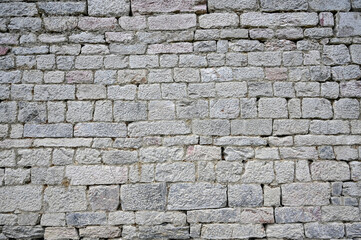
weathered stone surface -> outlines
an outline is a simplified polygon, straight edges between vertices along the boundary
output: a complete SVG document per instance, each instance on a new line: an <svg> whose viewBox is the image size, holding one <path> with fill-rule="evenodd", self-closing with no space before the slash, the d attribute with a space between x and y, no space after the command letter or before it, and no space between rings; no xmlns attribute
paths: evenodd
<svg viewBox="0 0 361 240"><path fill-rule="evenodd" d="M195 180L195 167L193 163L167 163L163 164L158 164L156 167L155 178L157 181L166 182L182 182L187 181L191 182Z"/></svg>
<svg viewBox="0 0 361 240"><path fill-rule="evenodd" d="M222 208L224 209L204 210L198 210L188 211L187 214L187 222L192 223L204 223L221 222L228 223L237 222L240 220L241 214L240 216L240 212L238 209L230 208Z"/></svg>
<svg viewBox="0 0 361 240"><path fill-rule="evenodd" d="M93 186L95 187L90 187L88 194L89 201L92 209L93 211L100 210L113 211L118 209L119 201L119 186Z"/></svg>
<svg viewBox="0 0 361 240"><path fill-rule="evenodd" d="M349 180L350 178L350 170L348 164L344 162L332 161L316 161L311 164L311 172L312 178L313 180L330 181L342 181Z"/></svg>
<svg viewBox="0 0 361 240"><path fill-rule="evenodd" d="M361 14L358 12L351 12L349 13L338 13L336 16L336 35L339 37L348 37L357 36L361 34L361 28L359 23L361 22Z"/></svg>
<svg viewBox="0 0 361 240"><path fill-rule="evenodd" d="M133 185L127 184L121 186L121 203L122 209L127 210L165 210L166 200L166 184L139 184Z"/></svg>
<svg viewBox="0 0 361 240"><path fill-rule="evenodd" d="M359 209L357 207L347 206L323 206L322 209L322 221L324 222L339 221L359 221L360 219Z"/></svg>
<svg viewBox="0 0 361 240"><path fill-rule="evenodd" d="M168 198L168 210L190 210L194 209L215 208L224 207L226 203L226 188L220 184L202 183L181 183L177 184L173 184L170 186Z"/></svg>
<svg viewBox="0 0 361 240"><path fill-rule="evenodd" d="M2 232L6 237L11 238L19 239L28 238L35 238L35 239L44 237L44 230L42 227L38 226L4 226L2 230Z"/></svg>
<svg viewBox="0 0 361 240"><path fill-rule="evenodd" d="M90 16L123 16L128 15L128 14L130 10L130 1L128 0L106 0L102 1L98 0L89 0L88 3L88 12Z"/></svg>
<svg viewBox="0 0 361 240"><path fill-rule="evenodd" d="M105 212L79 212L77 213L68 213L66 216L67 225L74 226L79 226L79 227L91 225L105 225L107 221Z"/></svg>
<svg viewBox="0 0 361 240"><path fill-rule="evenodd" d="M64 212L79 211L83 211L87 209L86 191L86 187L68 187L70 188L52 186L54 187L48 187L44 192L44 203L46 204L46 208L48 212Z"/></svg>
<svg viewBox="0 0 361 240"><path fill-rule="evenodd" d="M344 230L344 225L341 223L306 223L304 227L305 229L305 233L306 237L311 238L318 238L322 239L335 238L339 238L343 237L345 233Z"/></svg>
<svg viewBox="0 0 361 240"><path fill-rule="evenodd" d="M252 12L248 13L241 14L241 22L243 26L258 27L273 27L280 26L284 27L303 26L313 26L317 25L318 21L318 15L315 13L271 13L273 14L265 13Z"/></svg>
<svg viewBox="0 0 361 240"><path fill-rule="evenodd" d="M178 14L176 15L163 15L151 17L148 18L149 29L152 30L177 30L188 29L196 26L196 15L194 14Z"/></svg>
<svg viewBox="0 0 361 240"><path fill-rule="evenodd" d="M245 171L243 175L242 176L242 182L247 183L271 183L274 179L274 177L273 162L261 161L256 160L258 161L248 161L245 166Z"/></svg>
<svg viewBox="0 0 361 240"><path fill-rule="evenodd" d="M320 221L321 219L321 208L319 207L279 207L275 209L275 219L277 223L290 223L305 222L309 222Z"/></svg>
<svg viewBox="0 0 361 240"><path fill-rule="evenodd" d="M34 185L26 185L24 186L9 186L0 188L0 212L9 212L17 210L22 211L38 211L41 209L42 203L41 204L42 187Z"/></svg>
<svg viewBox="0 0 361 240"><path fill-rule="evenodd" d="M155 2L151 0L142 1L140 0L133 0L132 3L132 11L134 15L139 14L167 13L176 12L176 13L181 12L190 12L205 13L207 9L205 1L198 1L194 0L188 1L180 1L178 0L171 3L164 0Z"/></svg>
<svg viewBox="0 0 361 240"><path fill-rule="evenodd" d="M304 232L303 225L301 224L282 224L277 225L271 225L267 226L266 231L266 233L267 237L272 238L283 238L298 239L302 239L304 236Z"/></svg>
<svg viewBox="0 0 361 240"><path fill-rule="evenodd" d="M263 201L263 198L262 189L260 185L250 184L241 184L239 185L229 185L228 188L228 198L229 206L234 207L252 207L261 206Z"/></svg>
<svg viewBox="0 0 361 240"><path fill-rule="evenodd" d="M75 125L74 130L74 135L78 137L125 137L127 132L125 124L119 123L80 123Z"/></svg>
<svg viewBox="0 0 361 240"><path fill-rule="evenodd" d="M69 239L79 239L79 235L76 229L71 227L49 227L45 229L45 231L44 238L47 239L52 240Z"/></svg>
<svg viewBox="0 0 361 240"><path fill-rule="evenodd" d="M261 0L261 9L264 11L274 12L275 11L288 11L307 10L308 8L308 4L306 0L296 1L283 0L279 1L271 0Z"/></svg>
<svg viewBox="0 0 361 240"><path fill-rule="evenodd" d="M159 121L157 122L138 122L129 124L128 129L130 137L131 136L136 137L142 136L163 135L178 135L178 134L182 135L190 133L190 129L189 127L185 122L181 121Z"/></svg>
<svg viewBox="0 0 361 240"><path fill-rule="evenodd" d="M283 205L288 206L294 206L321 205L325 205L329 204L330 192L330 185L327 183L293 183L289 184L282 185L282 201Z"/></svg>
<svg viewBox="0 0 361 240"><path fill-rule="evenodd" d="M126 167L110 166L87 166L66 166L65 176L70 180L71 185L85 185L106 184L116 184L123 183L127 181L127 173L128 171Z"/></svg>

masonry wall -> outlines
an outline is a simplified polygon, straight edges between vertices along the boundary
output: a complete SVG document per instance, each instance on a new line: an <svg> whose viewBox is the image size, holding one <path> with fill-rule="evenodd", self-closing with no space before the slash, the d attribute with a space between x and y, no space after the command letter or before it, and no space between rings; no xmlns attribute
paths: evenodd
<svg viewBox="0 0 361 240"><path fill-rule="evenodd" d="M232 239L262 238L283 239L352 239L361 237L360 203L361 191L361 121L360 109L361 89L361 0L136 0L38 1L1 1L0 5L0 239Z"/></svg>

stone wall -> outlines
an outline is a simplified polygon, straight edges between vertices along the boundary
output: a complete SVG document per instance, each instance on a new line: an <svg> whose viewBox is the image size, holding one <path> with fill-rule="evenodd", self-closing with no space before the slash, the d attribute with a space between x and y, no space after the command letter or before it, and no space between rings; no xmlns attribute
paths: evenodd
<svg viewBox="0 0 361 240"><path fill-rule="evenodd" d="M23 1L1 0L0 8L0 239L44 238L53 239L242 239L250 238L295 239L361 238L360 200L361 194L361 123L360 107L361 91L361 0L151 0Z"/></svg>

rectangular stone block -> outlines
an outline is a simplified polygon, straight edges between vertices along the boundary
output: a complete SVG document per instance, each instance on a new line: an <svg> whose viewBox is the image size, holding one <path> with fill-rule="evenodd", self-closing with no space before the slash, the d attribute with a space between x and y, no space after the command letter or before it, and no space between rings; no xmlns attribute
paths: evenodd
<svg viewBox="0 0 361 240"><path fill-rule="evenodd" d="M226 187L219 184L203 183L181 183L177 184L172 184L170 187L168 197L168 210L189 210L196 209L213 208L217 208L224 207L226 204L227 195L226 197Z"/></svg>
<svg viewBox="0 0 361 240"><path fill-rule="evenodd" d="M163 0L158 1L154 2L153 0L132 0L132 11L133 15L141 14L146 15L150 15L156 13L179 13L188 12L205 13L207 10L206 1L202 0L201 1L197 0L193 0L187 1L177 0L170 2Z"/></svg>
<svg viewBox="0 0 361 240"><path fill-rule="evenodd" d="M123 210L165 210L166 204L166 194L167 192L165 183L156 183L152 184L136 184L132 185L128 184L121 186L121 204Z"/></svg>
<svg viewBox="0 0 361 240"><path fill-rule="evenodd" d="M124 137L127 135L127 131L126 126L124 123L79 123L74 126L74 136L79 137Z"/></svg>
<svg viewBox="0 0 361 240"><path fill-rule="evenodd" d="M188 211L187 214L187 222L192 223L207 223L218 222L229 223L236 222L240 221L240 212L238 209L232 208L225 208L221 209L198 210Z"/></svg>
<svg viewBox="0 0 361 240"><path fill-rule="evenodd" d="M39 211L42 206L41 200L42 190L42 186L30 185L24 186L8 186L0 188L0 212L24 211Z"/></svg>
<svg viewBox="0 0 361 240"><path fill-rule="evenodd" d="M148 46L147 53L149 54L153 54L172 53L191 53L193 50L193 45L192 43L182 42L181 43L177 43L157 44L153 44Z"/></svg>
<svg viewBox="0 0 361 240"><path fill-rule="evenodd" d="M283 205L288 206L304 206L313 205L317 206L324 205L328 205L330 197L330 187L329 183L292 183L290 184L285 184L281 186L282 192L282 201Z"/></svg>
<svg viewBox="0 0 361 240"><path fill-rule="evenodd" d="M4 17L21 16L33 16L37 14L38 12L35 3L15 2L9 2L7 3L1 3L0 6L0 16Z"/></svg>
<svg viewBox="0 0 361 240"><path fill-rule="evenodd" d="M149 29L152 30L179 30L192 28L196 26L196 22L197 22L195 14L179 14L175 15L162 15L149 17L148 20Z"/></svg>
<svg viewBox="0 0 361 240"><path fill-rule="evenodd" d="M361 35L361 14L360 12L356 12L342 13L342 12L336 14L336 35L339 37L350 37L357 36Z"/></svg>
<svg viewBox="0 0 361 240"><path fill-rule="evenodd" d="M130 11L130 0L88 0L88 12L89 16L118 16L116 17L123 16L128 16Z"/></svg>
<svg viewBox="0 0 361 240"><path fill-rule="evenodd" d="M349 206L323 206L321 210L322 210L322 221L324 222L349 221L359 221L360 219L359 207Z"/></svg>
<svg viewBox="0 0 361 240"><path fill-rule="evenodd" d="M39 2L38 4L38 8L45 13L49 15L73 15L84 14L86 9L86 3L84 2Z"/></svg>
<svg viewBox="0 0 361 240"><path fill-rule="evenodd" d="M251 119L249 120L232 120L231 123L231 134L234 135L259 135L264 136L271 135L272 133L272 120L270 119Z"/></svg>
<svg viewBox="0 0 361 240"><path fill-rule="evenodd" d="M34 88L34 100L68 100L75 99L75 86L73 85L54 85L50 84L48 85L36 85Z"/></svg>
<svg viewBox="0 0 361 240"><path fill-rule="evenodd" d="M304 237L304 229L302 224L276 224L272 225L268 225L266 229L266 233L267 237L272 238L276 238L280 239L284 238L295 239L303 239Z"/></svg>
<svg viewBox="0 0 361 240"><path fill-rule="evenodd" d="M155 176L156 181L165 182L194 182L195 180L195 165L192 163L186 163L181 162L177 163L170 163L158 164L156 165Z"/></svg>
<svg viewBox="0 0 361 240"><path fill-rule="evenodd" d="M307 11L308 9L308 4L307 0L294 1L284 0L261 0L261 10L269 12L282 11Z"/></svg>
<svg viewBox="0 0 361 240"><path fill-rule="evenodd" d="M187 217L186 213L179 212L175 211L164 212L152 211L138 211L135 216L136 218L135 222L140 225L158 225L168 223L170 223L178 226L187 224L186 223L186 217Z"/></svg>
<svg viewBox="0 0 361 240"><path fill-rule="evenodd" d="M277 207L279 208L275 208L275 218L277 223L288 223L307 222L313 222L320 221L321 219L321 208L319 207Z"/></svg>
<svg viewBox="0 0 361 240"><path fill-rule="evenodd" d="M237 14L235 13L210 13L212 14L207 14L199 16L199 23L201 28L208 28L227 27L234 27L239 25L239 18Z"/></svg>
<svg viewBox="0 0 361 240"><path fill-rule="evenodd" d="M155 122L138 122L130 123L128 127L129 136L136 137L144 136L161 135L181 135L188 134L191 132L190 128L186 122L182 121L159 121Z"/></svg>
<svg viewBox="0 0 361 240"><path fill-rule="evenodd" d="M37 137L41 138L48 137L60 138L67 137L69 138L73 136L73 128L71 124L61 123L57 123L59 124L25 124L24 127L24 137Z"/></svg>
<svg viewBox="0 0 361 240"><path fill-rule="evenodd" d="M344 224L342 223L306 223L304 226L305 230L305 234L307 238L326 239L338 238L342 238L345 234L344 229Z"/></svg>
<svg viewBox="0 0 361 240"><path fill-rule="evenodd" d="M221 1L215 0L208 0L208 6L209 10L213 11L217 10L230 11L238 11L251 10L255 10L258 8L258 4L256 0L225 0Z"/></svg>
<svg viewBox="0 0 361 240"><path fill-rule="evenodd" d="M44 239L55 240L59 240L64 238L67 239L78 239L79 237L79 235L76 229L71 227L49 227L45 229Z"/></svg>
<svg viewBox="0 0 361 240"><path fill-rule="evenodd" d="M126 182L128 177L127 178L128 171L127 167L109 166L92 166L66 166L65 176L70 180L70 184L75 185L86 185L107 184L118 184Z"/></svg>
<svg viewBox="0 0 361 240"><path fill-rule="evenodd" d="M230 122L227 120L193 120L192 128L194 134L210 136L222 136L229 135L230 133Z"/></svg>
<svg viewBox="0 0 361 240"><path fill-rule="evenodd" d="M79 226L79 227L91 225L105 225L107 222L107 217L105 212L80 212L76 213L67 213L66 217L67 225L72 226Z"/></svg>
<svg viewBox="0 0 361 240"><path fill-rule="evenodd" d="M263 194L261 185L255 184L239 184L237 185L229 185L228 188L228 203L230 207L253 207L262 206L263 202Z"/></svg>
<svg viewBox="0 0 361 240"><path fill-rule="evenodd" d="M349 11L351 8L351 4L349 0L340 0L342 1L334 0L310 0L309 3L310 10L315 11Z"/></svg>
<svg viewBox="0 0 361 240"><path fill-rule="evenodd" d="M316 26L318 23L318 17L317 13L268 13L250 12L248 13L243 13L241 16L241 22L242 26L257 27L295 27L312 26Z"/></svg>

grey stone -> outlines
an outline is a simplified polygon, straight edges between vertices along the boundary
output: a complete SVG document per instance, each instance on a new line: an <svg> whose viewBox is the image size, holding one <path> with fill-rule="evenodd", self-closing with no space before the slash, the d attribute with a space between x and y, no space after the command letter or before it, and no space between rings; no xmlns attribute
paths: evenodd
<svg viewBox="0 0 361 240"><path fill-rule="evenodd" d="M352 99L344 98L337 101L335 101L334 106L335 118L338 119L358 119L358 118L360 114L360 108L359 103L356 99Z"/></svg>
<svg viewBox="0 0 361 240"><path fill-rule="evenodd" d="M239 22L239 18L237 14L233 13L213 13L209 14L201 15L199 18L200 27L203 28L218 28L216 27L238 26Z"/></svg>
<svg viewBox="0 0 361 240"><path fill-rule="evenodd" d="M200 100L190 101L184 100L186 101L177 101L176 106L177 114L178 118L184 119L203 118L207 117L208 115L208 101L204 100Z"/></svg>
<svg viewBox="0 0 361 240"><path fill-rule="evenodd" d="M19 16L33 16L37 14L38 13L35 3L31 3L15 2L12 3L10 2L6 3L1 3L0 6L0 10L1 8L0 14L2 17Z"/></svg>
<svg viewBox="0 0 361 240"><path fill-rule="evenodd" d="M185 239L189 238L189 227L187 226L174 226L170 224L165 225L145 226L140 226L139 229L139 235L140 239L158 239L163 237L168 238Z"/></svg>
<svg viewBox="0 0 361 240"><path fill-rule="evenodd" d="M261 206L263 202L263 197L262 188L260 185L252 184L242 184L238 185L229 185L228 188L228 203L230 207L252 207Z"/></svg>
<svg viewBox="0 0 361 240"><path fill-rule="evenodd" d="M309 6L311 10L318 11L349 11L351 7L350 1L344 0L340 1L330 0L332 1L316 0L312 0L310 1L309 2Z"/></svg>
<svg viewBox="0 0 361 240"><path fill-rule="evenodd" d="M120 197L119 196L119 186L91 186L88 193L88 196L91 208L94 211L98 210L113 211L118 209L119 201Z"/></svg>
<svg viewBox="0 0 361 240"><path fill-rule="evenodd" d="M125 137L127 132L126 127L124 123L80 123L75 125L74 130L74 135L78 137Z"/></svg>
<svg viewBox="0 0 361 240"><path fill-rule="evenodd" d="M79 239L79 235L76 229L71 227L47 227L45 230L44 238L46 239L53 240L69 239Z"/></svg>
<svg viewBox="0 0 361 240"><path fill-rule="evenodd" d="M115 101L114 104L114 119L117 121L133 121L146 120L147 118L147 106L145 102L139 102Z"/></svg>
<svg viewBox="0 0 361 240"><path fill-rule="evenodd" d="M279 208L275 208L275 218L277 223L288 223L307 222L311 222L320 221L321 219L321 208L319 207L277 207Z"/></svg>
<svg viewBox="0 0 361 240"><path fill-rule="evenodd" d="M127 184L121 186L121 201L122 209L127 210L165 210L166 200L166 185L161 183L159 184L137 184L133 185Z"/></svg>
<svg viewBox="0 0 361 240"><path fill-rule="evenodd" d="M253 148L245 147L226 147L224 151L225 160L228 161L241 161L250 159L254 157L255 155Z"/></svg>
<svg viewBox="0 0 361 240"><path fill-rule="evenodd" d="M344 225L341 223L306 223L304 227L305 229L305 234L307 238L321 238L325 239L332 238L341 238L345 235L344 229Z"/></svg>
<svg viewBox="0 0 361 240"><path fill-rule="evenodd" d="M264 11L274 12L275 11L288 11L307 10L308 8L308 4L306 0L296 1L298 2L286 0L279 1L271 0L262 0L261 3L261 9Z"/></svg>
<svg viewBox="0 0 361 240"><path fill-rule="evenodd" d="M359 221L360 219L359 209L358 207L348 206L323 206L322 209L322 220L323 222L344 221Z"/></svg>
<svg viewBox="0 0 361 240"><path fill-rule="evenodd" d="M137 122L129 124L128 127L128 135L134 137L144 136L161 135L178 135L178 134L182 135L190 133L190 128L185 122L181 121L166 121L148 122L144 122L140 121L142 122Z"/></svg>
<svg viewBox="0 0 361 240"><path fill-rule="evenodd" d="M302 101L302 117L305 118L316 118L327 119L332 118L333 114L332 108L329 100L318 98L304 98Z"/></svg>
<svg viewBox="0 0 361 240"><path fill-rule="evenodd" d="M231 123L231 131L232 135L261 135L265 136L267 135L271 135L272 131L272 120L268 119L263 119L265 120L259 119L251 119L249 120L232 120Z"/></svg>
<svg viewBox="0 0 361 240"><path fill-rule="evenodd" d="M303 225L301 224L279 224L275 225L271 225L267 226L266 231L266 233L267 237L272 238L282 238L299 239L303 239L304 237L304 232Z"/></svg>
<svg viewBox="0 0 361 240"><path fill-rule="evenodd" d="M303 26L314 26L318 24L318 17L317 13L273 13L271 14L267 13L253 12L249 12L241 15L241 22L243 26L258 27L280 27Z"/></svg>
<svg viewBox="0 0 361 240"><path fill-rule="evenodd" d="M116 1L110 0L101 1L99 0L90 0L88 3L88 12L90 16L124 16L129 14L130 8L130 1L128 0L114 0Z"/></svg>
<svg viewBox="0 0 361 240"><path fill-rule="evenodd" d="M221 161L217 163L216 168L216 178L218 182L223 183L234 182L238 182L241 178L242 171L243 169L243 165L242 163L234 162Z"/></svg>
<svg viewBox="0 0 361 240"><path fill-rule="evenodd" d="M22 186L8 186L0 188L0 212L9 212L17 210L24 211L40 211L42 204L41 202L42 186L30 185L26 185Z"/></svg>
<svg viewBox="0 0 361 240"><path fill-rule="evenodd" d="M348 48L344 45L331 45L329 46L324 46L323 57L323 61L325 65L342 65L350 62L351 61L350 54Z"/></svg>
<svg viewBox="0 0 361 240"><path fill-rule="evenodd" d="M282 190L282 202L284 206L298 206L317 205L315 206L321 205L325 205L329 204L330 192L330 185L327 183L292 183L290 184L285 184L281 186Z"/></svg>
<svg viewBox="0 0 361 240"><path fill-rule="evenodd" d="M84 2L39 2L38 5L39 9L47 14L52 15L75 15L85 13L86 5Z"/></svg>
<svg viewBox="0 0 361 240"><path fill-rule="evenodd" d="M282 98L261 98L258 103L259 117L262 118L287 118L288 116L287 103L286 99Z"/></svg>
<svg viewBox="0 0 361 240"><path fill-rule="evenodd" d="M11 238L19 239L30 238L35 238L33 239L39 238L43 238L44 236L44 229L40 226L4 226L2 230L2 232L6 237Z"/></svg>
<svg viewBox="0 0 361 240"><path fill-rule="evenodd" d="M75 187L73 186L68 188L62 187L52 186L54 187L49 187L45 189L44 196L44 201L46 208L48 212L64 212L79 211L83 211L87 209L87 205L85 187Z"/></svg>
<svg viewBox="0 0 361 240"><path fill-rule="evenodd" d="M248 161L245 166L245 171L243 175L242 176L242 182L245 183L270 183L275 179L273 167L273 162L261 161Z"/></svg>
<svg viewBox="0 0 361 240"><path fill-rule="evenodd" d="M66 216L67 225L72 226L79 226L79 227L91 225L102 225L106 224L107 220L106 214L103 212L79 212L77 213L67 213Z"/></svg>
<svg viewBox="0 0 361 240"><path fill-rule="evenodd" d="M240 219L240 212L238 209L230 208L223 208L221 209L214 209L198 210L188 211L187 214L187 222L192 223L205 223L220 222L227 223L238 222Z"/></svg>
<svg viewBox="0 0 361 240"><path fill-rule="evenodd" d="M24 137L56 137L54 138L68 137L68 138L73 136L73 128L71 124L61 123L57 123L59 124L25 124L24 127Z"/></svg>
<svg viewBox="0 0 361 240"><path fill-rule="evenodd" d="M105 184L116 184L123 183L127 181L127 173L128 171L126 167L112 166L66 166L65 176L69 178L70 183L73 185L84 185Z"/></svg>
<svg viewBox="0 0 361 240"><path fill-rule="evenodd" d="M222 136L229 135L230 131L230 124L228 120L193 120L193 124L192 129L193 127L193 133L201 135L220 136Z"/></svg>
<svg viewBox="0 0 361 240"><path fill-rule="evenodd" d="M165 212L149 211L140 211L135 214L136 219L135 222L140 225L158 225L168 223L170 223L176 226L178 226L185 225L187 216L185 213L174 211Z"/></svg>
<svg viewBox="0 0 361 240"><path fill-rule="evenodd" d="M194 14L178 14L176 15L162 15L150 17L148 19L148 25L150 30L179 30L192 28L196 26L196 15Z"/></svg>
<svg viewBox="0 0 361 240"><path fill-rule="evenodd" d="M239 116L240 108L238 99L218 99L216 100L211 100L210 103L210 117L213 118L225 118L229 119L236 118Z"/></svg>
<svg viewBox="0 0 361 240"><path fill-rule="evenodd" d="M155 177L156 181L167 182L174 182L183 181L181 182L187 181L191 182L195 181L195 167L193 163L186 163L181 162L177 163L171 163L157 164L156 166Z"/></svg>
<svg viewBox="0 0 361 240"><path fill-rule="evenodd" d="M202 183L181 183L177 184L172 184L170 187L168 197L168 210L190 210L194 209L215 208L224 207L226 203L226 188L220 184Z"/></svg>

